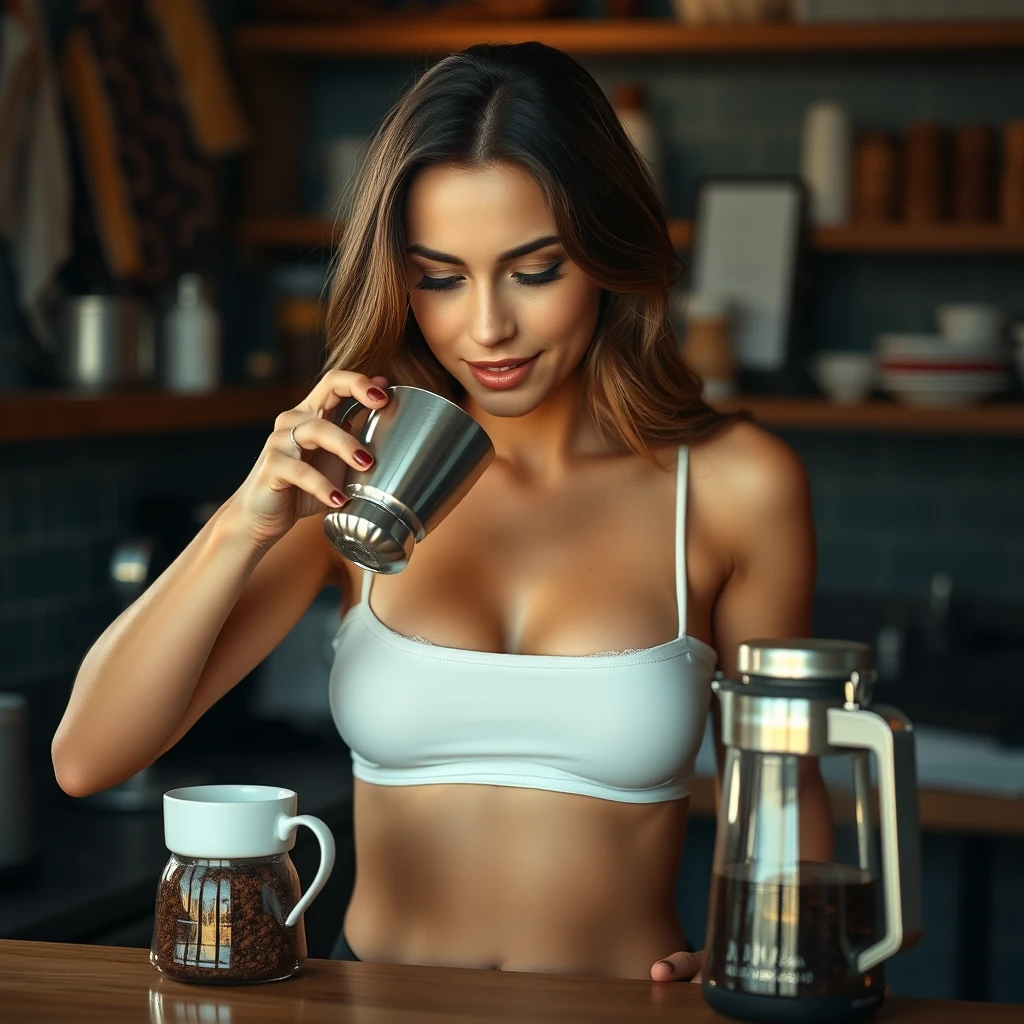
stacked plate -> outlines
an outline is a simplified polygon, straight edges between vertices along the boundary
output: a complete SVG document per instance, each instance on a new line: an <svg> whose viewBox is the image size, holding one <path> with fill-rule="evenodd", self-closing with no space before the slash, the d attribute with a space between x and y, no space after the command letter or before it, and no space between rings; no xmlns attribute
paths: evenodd
<svg viewBox="0 0 1024 1024"><path fill-rule="evenodd" d="M1008 387L1011 379L1009 355L998 341L986 344L952 341L937 335L915 334L882 334L877 337L881 388L907 404L926 406L947 406L971 404L1003 391Z"/></svg>

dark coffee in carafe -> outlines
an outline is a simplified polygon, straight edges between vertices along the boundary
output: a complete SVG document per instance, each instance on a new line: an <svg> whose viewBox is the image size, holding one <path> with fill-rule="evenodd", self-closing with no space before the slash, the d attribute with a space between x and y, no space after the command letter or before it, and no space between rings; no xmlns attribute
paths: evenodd
<svg viewBox="0 0 1024 1024"><path fill-rule="evenodd" d="M713 925L713 946L708 950L707 977L720 991L786 997L860 997L883 992L884 976L881 964L863 975L857 970L857 954L877 940L877 879L858 867L832 863L799 862L799 871L780 877L751 878L751 865L731 865L724 874L713 874L710 914Z"/></svg>
<svg viewBox="0 0 1024 1024"><path fill-rule="evenodd" d="M746 641L738 646L737 678L712 681L719 700L724 748L702 990L707 1005L723 1016L756 1024L809 1023L848 1024L869 1020L885 1002L883 963L918 940L921 932L919 834L913 726L898 709L870 703L876 675L869 646L844 640L795 638ZM850 772L853 830L831 812L840 808L803 798L825 758L841 780L844 764ZM829 848L828 863L812 856ZM876 786L879 829L874 828Z"/></svg>

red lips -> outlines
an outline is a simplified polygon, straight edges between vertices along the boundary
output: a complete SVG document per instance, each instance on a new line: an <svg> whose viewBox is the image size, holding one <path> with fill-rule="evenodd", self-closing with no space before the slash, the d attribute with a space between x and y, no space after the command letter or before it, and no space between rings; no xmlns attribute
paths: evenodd
<svg viewBox="0 0 1024 1024"><path fill-rule="evenodd" d="M505 367L514 367L522 364L534 357L527 357L513 358L511 357L505 360L483 361L475 361L471 362L467 361L470 366L487 369Z"/></svg>

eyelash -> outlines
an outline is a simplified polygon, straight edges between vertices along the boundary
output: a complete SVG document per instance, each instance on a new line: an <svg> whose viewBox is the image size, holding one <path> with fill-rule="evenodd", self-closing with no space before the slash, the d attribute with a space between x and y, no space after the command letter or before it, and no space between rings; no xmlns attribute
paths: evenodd
<svg viewBox="0 0 1024 1024"><path fill-rule="evenodd" d="M521 284L528 286L538 286L561 278L565 275L557 272L563 261L559 261L547 270L536 274L523 274L514 272L512 276ZM424 290L433 291L447 291L455 287L460 279L460 275L441 279L424 276L414 287Z"/></svg>

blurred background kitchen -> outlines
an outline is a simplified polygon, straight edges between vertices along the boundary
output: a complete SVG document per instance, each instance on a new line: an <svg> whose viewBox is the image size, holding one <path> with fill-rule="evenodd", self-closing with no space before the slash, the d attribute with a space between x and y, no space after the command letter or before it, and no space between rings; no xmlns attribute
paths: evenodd
<svg viewBox="0 0 1024 1024"><path fill-rule="evenodd" d="M348 752L329 721L326 678L339 595L327 591L277 650L153 767L108 792L75 802L54 784L48 748L82 655L102 630L162 570L251 468L277 413L297 403L315 379L322 353L323 283L365 141L385 112L430 60L477 41L540 39L576 55L601 83L655 174L687 272L672 304L680 338L716 404L743 405L797 448L811 473L820 555L814 633L875 644L880 676L876 698L904 709L917 722L926 927L923 942L885 967L894 994L1024 1002L1024 250L1024 2L1020 0L72 0L5 0L0 18L0 937L148 946L156 881L165 861L159 795L188 781L263 782L296 788L302 811L324 817L340 840L336 872L306 917L311 956L328 955L353 883ZM713 838L712 750L704 743L678 894L679 917L700 946ZM305 882L316 868L316 842L300 833L293 859Z"/></svg>

